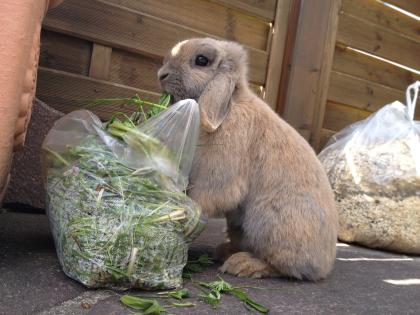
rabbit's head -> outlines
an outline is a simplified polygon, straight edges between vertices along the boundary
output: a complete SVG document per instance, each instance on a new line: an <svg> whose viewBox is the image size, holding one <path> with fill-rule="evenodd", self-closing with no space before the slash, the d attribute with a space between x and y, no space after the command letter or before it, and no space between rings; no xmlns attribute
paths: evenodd
<svg viewBox="0 0 420 315"><path fill-rule="evenodd" d="M232 97L236 89L247 85L247 55L243 47L236 43L208 38L198 38L184 41L177 44L164 59L164 63L158 72L158 78L163 90L172 95L174 101L188 98L195 99L200 105L201 124L203 129L208 132L213 132L220 126L229 111Z"/></svg>

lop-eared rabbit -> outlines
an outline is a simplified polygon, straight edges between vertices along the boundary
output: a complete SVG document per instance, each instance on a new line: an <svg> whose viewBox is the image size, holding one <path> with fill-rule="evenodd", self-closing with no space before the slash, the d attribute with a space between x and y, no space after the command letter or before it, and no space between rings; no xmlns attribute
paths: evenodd
<svg viewBox="0 0 420 315"><path fill-rule="evenodd" d="M335 257L338 220L332 191L325 173L312 148L294 129L272 111L269 106L250 90L247 79L247 53L238 43L207 38L197 38L178 43L166 57L158 75L162 89L172 95L174 101L189 98L197 100L200 107L200 142L195 155L191 172L189 196L201 206L204 214L210 217L226 217L229 241L219 245L216 252L224 262L220 270L233 275L256 278L282 276L315 281L326 277L333 267Z"/></svg>

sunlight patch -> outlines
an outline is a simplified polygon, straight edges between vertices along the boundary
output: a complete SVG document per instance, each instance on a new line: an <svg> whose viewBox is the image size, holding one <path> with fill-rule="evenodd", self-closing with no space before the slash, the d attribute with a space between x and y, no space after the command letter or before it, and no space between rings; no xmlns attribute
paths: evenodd
<svg viewBox="0 0 420 315"><path fill-rule="evenodd" d="M391 280L392 279L383 280L384 282L396 285L420 285L420 279L416 279L412 278L414 279L409 279Z"/></svg>
<svg viewBox="0 0 420 315"><path fill-rule="evenodd" d="M336 246L339 247L349 247L350 245L343 243L336 243Z"/></svg>
<svg viewBox="0 0 420 315"><path fill-rule="evenodd" d="M171 53L172 56L176 56L179 52L182 45L186 42L187 42L187 40L183 40L185 41L182 41L178 43L172 48Z"/></svg>
<svg viewBox="0 0 420 315"><path fill-rule="evenodd" d="M358 258L337 258L337 260L344 261L414 261L412 260L414 259L406 257L408 258L403 257L399 258L372 258L360 257Z"/></svg>

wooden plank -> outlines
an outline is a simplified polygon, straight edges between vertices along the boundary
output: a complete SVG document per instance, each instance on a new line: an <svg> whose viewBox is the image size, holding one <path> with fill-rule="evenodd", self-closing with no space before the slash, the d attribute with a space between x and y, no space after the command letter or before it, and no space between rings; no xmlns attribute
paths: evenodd
<svg viewBox="0 0 420 315"><path fill-rule="evenodd" d="M385 1L384 1L401 8L406 11L410 12L418 16L420 16L420 1L416 0L387 0Z"/></svg>
<svg viewBox="0 0 420 315"><path fill-rule="evenodd" d="M45 30L43 30L41 35L40 56L39 62L40 66L47 67L68 72L87 75L89 71L89 67L92 47L91 43L87 41L57 33Z"/></svg>
<svg viewBox="0 0 420 315"><path fill-rule="evenodd" d="M160 1L150 0L106 0L106 2L117 4L147 14L194 29L210 34L228 39L237 41L245 45L259 49L266 50L268 34L270 28L266 20L257 19L222 5L203 0L179 0L175 1L171 0Z"/></svg>
<svg viewBox="0 0 420 315"><path fill-rule="evenodd" d="M346 105L336 103L329 101L326 106L325 117L323 124L323 127L333 131L339 131L351 124L366 118L371 114L371 112L363 110L353 107Z"/></svg>
<svg viewBox="0 0 420 315"><path fill-rule="evenodd" d="M148 100L157 101L159 94L129 87L118 84L69 73L40 67L38 72L37 95L38 98L54 108L60 111L67 113L80 108L86 108L86 104L93 100L100 98L113 98L130 97L138 94L140 97ZM121 111L130 114L133 110L130 108L125 108L118 106L103 105L90 109L94 112L103 120L109 119L115 111Z"/></svg>
<svg viewBox="0 0 420 315"><path fill-rule="evenodd" d="M361 109L372 112L377 110L383 106L398 100L405 103L405 91L398 90L382 85L346 74L334 71L331 74L330 85L328 91L328 100L338 103L346 104Z"/></svg>
<svg viewBox="0 0 420 315"><path fill-rule="evenodd" d="M336 132L328 129L322 128L320 134L320 141L318 149L317 147L317 152L319 153L325 146L332 136L336 134Z"/></svg>
<svg viewBox="0 0 420 315"><path fill-rule="evenodd" d="M162 63L161 58L157 59L128 52L122 50L114 49L112 54L111 61L109 81L132 87L139 88L149 91L160 93L160 89L157 78L157 72ZM263 86L254 84L250 84L251 89L260 97L262 97L264 90Z"/></svg>
<svg viewBox="0 0 420 315"><path fill-rule="evenodd" d="M162 64L162 59L145 56L143 56L117 49L114 49L111 57L110 76L110 81L125 85L155 92L159 92L160 89L157 78L157 72Z"/></svg>
<svg viewBox="0 0 420 315"><path fill-rule="evenodd" d="M391 87L396 89L405 90L407 86L416 81L416 80L420 80L420 75L377 59L347 48L344 46L337 45L335 51L333 66L333 70L361 78L370 81Z"/></svg>
<svg viewBox="0 0 420 315"><path fill-rule="evenodd" d="M91 61L89 73L89 76L93 78L106 80L109 79L109 76L111 60L112 48L110 47L94 43L93 46Z"/></svg>
<svg viewBox="0 0 420 315"><path fill-rule="evenodd" d="M222 0L210 0L210 1L222 4L228 7L233 9L240 10L245 13L253 16L258 17L264 18L271 21L274 20L275 13L275 9L277 0ZM279 2L284 0L278 0Z"/></svg>
<svg viewBox="0 0 420 315"><path fill-rule="evenodd" d="M315 148L319 141L319 135L324 118L325 104L327 97L327 93L332 65L335 43L335 37L341 1L333 0L304 0L302 3L295 45L290 80L287 93L286 104L283 117L294 126Z"/></svg>
<svg viewBox="0 0 420 315"><path fill-rule="evenodd" d="M420 43L399 35L385 28L354 16L342 14L339 20L339 26L337 36L337 41L342 44L362 50L409 67L420 70Z"/></svg>
<svg viewBox="0 0 420 315"><path fill-rule="evenodd" d="M288 85L289 84L292 67L293 54L294 50L297 30L299 22L299 16L301 4L301 0L292 0L289 11L288 16L288 22L285 41L285 45L283 54L282 65L279 87L278 88L277 102L275 110L279 115L283 115L284 111L287 93Z"/></svg>
<svg viewBox="0 0 420 315"><path fill-rule="evenodd" d="M403 14L375 0L343 0L342 10L344 14L362 19L373 23L395 32L400 35L408 37L415 41L420 42L420 23L413 18ZM416 2L411 0L410 0L412 2Z"/></svg>
<svg viewBox="0 0 420 315"><path fill-rule="evenodd" d="M283 64L284 53L287 41L288 18L292 2L291 0L283 0L278 2L276 10L276 15L273 27L271 41L271 45L269 55L268 67L266 85L265 101L275 110L276 108Z"/></svg>
<svg viewBox="0 0 420 315"><path fill-rule="evenodd" d="M97 43L138 53L162 58L178 41L194 37L204 37L209 35L164 20L153 17L116 5L110 4L100 0L85 1L81 0L67 0L61 5L49 12L44 22L44 26L49 29L93 41ZM252 48L248 48L250 59L250 78L253 83L264 84L265 80L268 56L266 52Z"/></svg>

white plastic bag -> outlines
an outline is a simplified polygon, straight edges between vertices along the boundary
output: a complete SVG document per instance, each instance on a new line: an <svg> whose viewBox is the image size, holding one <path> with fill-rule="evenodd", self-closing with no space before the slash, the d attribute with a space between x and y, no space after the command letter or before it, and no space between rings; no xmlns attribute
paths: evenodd
<svg viewBox="0 0 420 315"><path fill-rule="evenodd" d="M397 101L385 106L367 118L348 127L337 133L327 144L319 156L327 172L330 182L335 193L339 214L339 238L344 241L356 242L369 246L409 253L420 253L420 123L413 120L420 82L416 82L407 89L406 96L407 106Z"/></svg>
<svg viewBox="0 0 420 315"><path fill-rule="evenodd" d="M107 129L95 115L85 110L75 111L58 120L48 134L43 144L47 181L47 209L59 259L65 273L89 287L138 288L152 289L173 288L182 285L182 269L186 265L188 245L201 231L204 225L199 206L184 194L188 181L188 176L197 142L199 127L199 108L195 100L185 100L175 104L142 124L137 128L118 122Z"/></svg>

